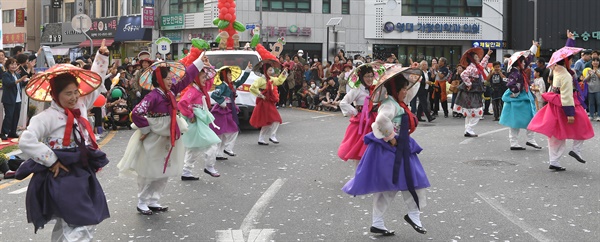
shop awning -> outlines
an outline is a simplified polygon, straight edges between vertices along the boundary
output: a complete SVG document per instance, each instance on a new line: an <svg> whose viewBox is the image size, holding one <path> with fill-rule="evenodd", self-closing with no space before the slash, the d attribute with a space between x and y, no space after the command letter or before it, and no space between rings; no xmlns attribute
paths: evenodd
<svg viewBox="0 0 600 242"><path fill-rule="evenodd" d="M57 46L51 47L52 55L68 55L71 48L75 48L79 46L76 45L61 45Z"/></svg>
<svg viewBox="0 0 600 242"><path fill-rule="evenodd" d="M102 39L93 39L93 46L96 47L100 47L102 42ZM85 40L79 44L79 47L90 47L90 42L89 40ZM107 38L105 42L105 44L107 47L112 45L112 44L114 41L115 40L111 38Z"/></svg>
<svg viewBox="0 0 600 242"><path fill-rule="evenodd" d="M142 16L120 16L119 22L115 36L115 41L123 42L126 41L152 41L152 28L141 28L141 22Z"/></svg>

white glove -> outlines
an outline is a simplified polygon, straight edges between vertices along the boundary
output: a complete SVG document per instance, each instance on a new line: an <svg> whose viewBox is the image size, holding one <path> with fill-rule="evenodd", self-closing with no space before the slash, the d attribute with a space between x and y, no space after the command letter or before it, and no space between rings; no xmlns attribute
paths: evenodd
<svg viewBox="0 0 600 242"><path fill-rule="evenodd" d="M139 99L141 97L141 93L138 91L137 90L136 95Z"/></svg>
<svg viewBox="0 0 600 242"><path fill-rule="evenodd" d="M227 104L224 102L223 102L219 104L220 107L225 108L227 107Z"/></svg>

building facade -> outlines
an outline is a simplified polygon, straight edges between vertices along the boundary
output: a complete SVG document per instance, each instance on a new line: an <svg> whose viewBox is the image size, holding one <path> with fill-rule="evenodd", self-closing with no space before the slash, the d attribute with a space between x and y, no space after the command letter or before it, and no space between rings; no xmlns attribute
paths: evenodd
<svg viewBox="0 0 600 242"><path fill-rule="evenodd" d="M2 47L10 56L10 52L14 47L19 46L23 47L25 52L26 51L36 52L39 45L39 41L36 45L36 40L40 38L41 32L39 27L41 22L40 13L40 9L35 7L37 1L33 0L28 0L24 1L0 1L2 12L2 43L3 43Z"/></svg>

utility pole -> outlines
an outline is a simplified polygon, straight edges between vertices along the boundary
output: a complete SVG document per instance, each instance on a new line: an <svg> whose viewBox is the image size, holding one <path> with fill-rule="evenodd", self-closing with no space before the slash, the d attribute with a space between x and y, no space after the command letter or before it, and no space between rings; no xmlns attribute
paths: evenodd
<svg viewBox="0 0 600 242"><path fill-rule="evenodd" d="M259 10L260 16L259 24L260 34L259 39L260 37L260 43L263 44L262 34L263 32L263 0L260 0Z"/></svg>

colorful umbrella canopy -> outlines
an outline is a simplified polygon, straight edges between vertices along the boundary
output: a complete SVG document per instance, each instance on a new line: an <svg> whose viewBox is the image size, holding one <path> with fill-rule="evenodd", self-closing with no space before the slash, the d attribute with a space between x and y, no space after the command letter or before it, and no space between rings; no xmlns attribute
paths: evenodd
<svg viewBox="0 0 600 242"><path fill-rule="evenodd" d="M241 75L241 68L237 66L223 66L216 71L217 75L214 76L214 82L215 86L217 86L221 84L222 82L220 75L217 74L226 69L229 69L231 72L232 76L232 80L228 80L231 81L233 81L232 82L238 79Z"/></svg>
<svg viewBox="0 0 600 242"><path fill-rule="evenodd" d="M173 83L175 83L181 80L185 74L185 69L184 65L178 62L156 62L145 70L140 77L139 82L141 87L147 90L151 90L155 87L152 86L152 74L157 67L168 67L171 74Z"/></svg>
<svg viewBox="0 0 600 242"><path fill-rule="evenodd" d="M386 66L390 67L395 64L387 64L380 62L370 62L372 63L367 63L359 65L358 67L353 70L351 74L349 79L348 84L351 88L356 88L360 87L361 84L361 80L359 80L359 73L365 68L372 68L374 73L373 84L371 85L376 85L380 77L382 76L386 69Z"/></svg>
<svg viewBox="0 0 600 242"><path fill-rule="evenodd" d="M90 94L102 84L102 79L100 75L95 72L77 67L70 64L58 64L43 72L38 74L31 78L25 89L27 95L31 98L37 101L48 102L52 101L52 97L50 93L50 81L58 75L67 73L75 76L79 84L79 90L81 97Z"/></svg>
<svg viewBox="0 0 600 242"><path fill-rule="evenodd" d="M578 53L583 50L583 48L571 47L566 47L566 46L553 53L549 62L548 61L547 67L550 67L554 65L558 62L570 56Z"/></svg>
<svg viewBox="0 0 600 242"><path fill-rule="evenodd" d="M263 74L263 65L265 64L269 64L271 67L276 68L281 68L281 64L278 60L270 59L262 59L261 61L256 64L253 68L253 70L256 75L260 75Z"/></svg>
<svg viewBox="0 0 600 242"><path fill-rule="evenodd" d="M461 66L462 66L465 68L469 66L469 62L467 60L467 56L471 54L472 53L474 53L478 55L480 59L483 59L484 55L484 51L482 48L478 47L473 47L464 52L459 62Z"/></svg>
<svg viewBox="0 0 600 242"><path fill-rule="evenodd" d="M401 85L401 82L408 82L409 95L407 95L407 99L411 100L414 96L418 90L418 85L415 90L412 90L422 77L422 70L416 68L404 67L398 64L397 65L389 66L386 65L386 71L379 80L373 92L373 102L379 102L383 101L386 97L387 89L394 90L396 85ZM395 78L400 75L403 75L399 78ZM394 80L393 83L389 80Z"/></svg>

